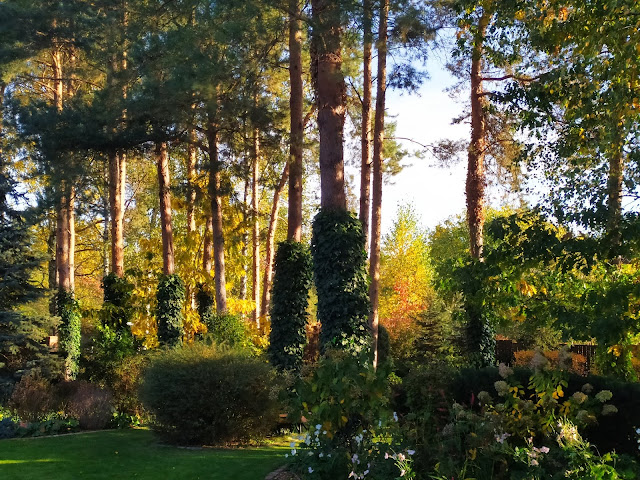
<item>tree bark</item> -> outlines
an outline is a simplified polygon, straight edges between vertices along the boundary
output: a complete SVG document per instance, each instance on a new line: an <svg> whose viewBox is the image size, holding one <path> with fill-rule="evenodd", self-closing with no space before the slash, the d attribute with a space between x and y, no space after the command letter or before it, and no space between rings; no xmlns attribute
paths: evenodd
<svg viewBox="0 0 640 480"><path fill-rule="evenodd" d="M302 237L302 191L303 169L303 142L304 138L302 60L302 35L301 8L299 0L289 0L290 15L289 20L289 42L290 62L289 66L290 88L290 149L288 199L288 219L287 240L300 242ZM265 296L270 296L266 282L264 286ZM272 268L267 261L267 269ZM265 272L265 282L267 276Z"/></svg>
<svg viewBox="0 0 640 480"><path fill-rule="evenodd" d="M373 173L371 238L370 261L370 274L371 280L369 292L371 304L369 323L371 330L374 355L374 366L377 365L377 352L379 314L380 270L381 215L382 197L382 184L383 177L382 173L385 111L386 95L387 28L389 8L389 0L383 0L381 6L377 47L378 55L377 80L377 89L374 134L373 157L372 161Z"/></svg>
<svg viewBox="0 0 640 480"><path fill-rule="evenodd" d="M221 182L220 162L218 157L217 128L214 117L210 116L207 132L208 147L210 160L209 173L209 189L211 204L213 235L213 242L216 310L218 314L223 314L227 312L226 280L225 269L224 238L222 216L221 196L220 192Z"/></svg>
<svg viewBox="0 0 640 480"><path fill-rule="evenodd" d="M58 280L58 288L67 292L71 291L71 280L70 273L69 250L70 245L69 236L69 215L67 187L64 181L61 184L61 198L58 200L56 234L56 265Z"/></svg>
<svg viewBox="0 0 640 480"><path fill-rule="evenodd" d="M195 141L196 141L196 134L194 129L191 129L189 133L188 155L187 162L187 232L192 233L196 231L196 220L195 216L196 200L197 194L195 185L196 177L196 167L197 161Z"/></svg>
<svg viewBox="0 0 640 480"><path fill-rule="evenodd" d="M364 12L363 21L364 38L363 51L363 84L361 138L361 174L360 197L360 207L359 216L365 236L365 248L368 248L369 242L369 221L371 210L371 129L372 75L372 9L371 0L363 0L363 7Z"/></svg>
<svg viewBox="0 0 640 480"><path fill-rule="evenodd" d="M482 76L483 64L483 45L490 14L484 12L479 21L478 30L474 42L472 54L471 77L471 140L468 152L468 166L466 184L467 219L470 238L470 252L472 257L481 260L483 256L483 232L485 217L485 199L486 175L484 161L486 146L486 135L485 102Z"/></svg>
<svg viewBox="0 0 640 480"><path fill-rule="evenodd" d="M67 210L68 228L68 264L69 286L70 291L75 291L75 246L76 242L75 227L75 205L76 191L75 186L70 186L68 200L66 206Z"/></svg>
<svg viewBox="0 0 640 480"><path fill-rule="evenodd" d="M203 269L208 275L211 272L213 263L213 218L211 214L207 214L205 228L203 246Z"/></svg>
<svg viewBox="0 0 640 480"><path fill-rule="evenodd" d="M250 182L248 178L244 181L243 208L243 231L241 239L242 243L241 253L242 263L242 274L240 280L240 297L243 301L247 299L248 285L248 272L249 268L247 263L248 253L248 244L249 240L248 227L249 222L248 207L248 202Z"/></svg>
<svg viewBox="0 0 640 480"><path fill-rule="evenodd" d="M166 275L172 275L175 271L175 263L174 248L172 228L172 218L170 188L170 180L169 159L166 142L158 142L155 149L158 177L160 208L161 229L162 235L163 259L163 273Z"/></svg>
<svg viewBox="0 0 640 480"><path fill-rule="evenodd" d="M280 197L289 176L289 164L286 164L282 173L281 179L274 192L274 194L265 248L266 251L262 293L261 310L260 316L265 319L269 312L271 295L271 288L273 277L273 265L275 254L275 234L277 229L278 219L278 215L280 204ZM298 241L300 240L290 239L293 241Z"/></svg>
<svg viewBox="0 0 640 480"><path fill-rule="evenodd" d="M253 320L257 327L260 328L260 266L259 211L258 192L259 184L259 132L254 128L252 141L253 145L252 152L252 200L251 204L252 228L252 275L253 279L252 288L252 294L255 307L253 314Z"/></svg>
<svg viewBox="0 0 640 480"><path fill-rule="evenodd" d="M113 273L120 277L124 276L124 220L125 200L124 195L126 180L126 157L124 153L113 151L109 153L108 161L109 167L109 205L111 221L111 268Z"/></svg>
<svg viewBox="0 0 640 480"><path fill-rule="evenodd" d="M344 180L343 135L346 107L346 89L342 69L341 34L341 10L338 2L331 0L312 0L312 13L315 23L313 32L312 53L312 67L318 112L317 120L320 139L320 151L319 156L321 183L321 207L329 209L346 210L346 198Z"/></svg>

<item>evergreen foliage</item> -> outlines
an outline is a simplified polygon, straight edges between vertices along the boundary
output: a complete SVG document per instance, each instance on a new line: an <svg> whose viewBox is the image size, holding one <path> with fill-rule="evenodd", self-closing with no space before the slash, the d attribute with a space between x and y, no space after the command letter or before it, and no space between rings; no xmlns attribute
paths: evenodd
<svg viewBox="0 0 640 480"><path fill-rule="evenodd" d="M301 365L306 341L307 308L310 288L312 283L312 262L308 247L300 242L285 241L279 244L275 259L274 278L272 290L270 343L268 353L273 366L284 369L299 369Z"/></svg>
<svg viewBox="0 0 640 480"><path fill-rule="evenodd" d="M65 378L70 379L75 379L79 371L80 348L81 340L81 316L78 302L75 299L73 292L69 292L61 290L57 293L55 301L57 314L61 320L59 331L59 347L64 356L64 364Z"/></svg>
<svg viewBox="0 0 640 480"><path fill-rule="evenodd" d="M314 277L318 298L317 316L322 325L320 340L322 349L332 346L350 351L355 354L370 348L370 335L368 327L369 302L368 297L368 280L366 268L367 255L364 246L364 236L361 225L353 213L340 210L321 209L314 219L311 250L313 258Z"/></svg>
<svg viewBox="0 0 640 480"><path fill-rule="evenodd" d="M175 275L163 275L160 279L157 294L157 300L158 304L157 309L158 339L160 345L165 345L171 347L177 346L182 343L183 329L183 314L182 310L185 299L186 292L184 283L180 277Z"/></svg>
<svg viewBox="0 0 640 480"><path fill-rule="evenodd" d="M198 312L201 322L209 327L214 324L215 310L215 300L211 291L204 285L200 284L196 293L197 312Z"/></svg>

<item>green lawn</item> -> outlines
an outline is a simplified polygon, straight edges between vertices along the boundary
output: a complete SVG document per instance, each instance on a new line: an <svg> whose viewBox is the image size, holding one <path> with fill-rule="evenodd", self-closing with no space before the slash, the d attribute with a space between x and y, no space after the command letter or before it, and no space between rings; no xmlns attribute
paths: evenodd
<svg viewBox="0 0 640 480"><path fill-rule="evenodd" d="M142 479L182 479L239 480L262 480L268 473L284 463L284 454L289 450L284 446L270 446L255 448L229 449L183 449L159 444L151 432L146 430L115 430L45 438L0 440L0 479L49 479L62 480L131 478Z"/></svg>

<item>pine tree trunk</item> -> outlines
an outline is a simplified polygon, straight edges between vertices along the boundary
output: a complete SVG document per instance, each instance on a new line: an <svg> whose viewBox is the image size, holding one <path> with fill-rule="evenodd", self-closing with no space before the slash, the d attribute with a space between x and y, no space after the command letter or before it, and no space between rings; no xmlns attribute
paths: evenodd
<svg viewBox="0 0 640 480"><path fill-rule="evenodd" d="M271 288L273 276L273 265L275 253L275 237L278 221L278 215L280 204L280 197L288 178L289 170L289 164L286 164L279 183L274 192L274 194L265 248L266 252L265 261L265 267L263 280L261 308L260 314L261 318L266 318L269 312L271 295Z"/></svg>
<svg viewBox="0 0 640 480"><path fill-rule="evenodd" d="M56 265L58 280L58 285L59 289L67 292L71 291L70 265L69 260L69 249L70 245L69 236L69 215L67 187L64 181L61 184L62 195L58 201L56 235Z"/></svg>
<svg viewBox="0 0 640 480"><path fill-rule="evenodd" d="M389 0L383 0L380 13L379 30L377 49L378 53L377 84L373 155L373 170L372 213L370 262L370 276L371 280L369 292L371 304L371 311L369 322L373 338L374 366L377 365L377 350L379 316L380 266L381 218L383 172L382 168L383 158L384 131L386 92L387 29L389 6Z"/></svg>
<svg viewBox="0 0 640 480"><path fill-rule="evenodd" d="M364 37L363 54L363 84L361 138L361 174L360 197L360 207L359 216L365 236L365 248L368 248L369 240L369 221L371 210L371 131L372 73L372 9L371 0L363 0L364 15L363 22Z"/></svg>
<svg viewBox="0 0 640 480"><path fill-rule="evenodd" d="M483 43L489 19L489 15L485 12L480 19L472 53L471 78L471 140L468 152L468 166L466 184L467 219L470 238L470 250L472 258L483 259L483 232L485 217L485 198L486 176L484 161L486 146L486 122L484 109L485 105L482 75L483 63Z"/></svg>
<svg viewBox="0 0 640 480"><path fill-rule="evenodd" d="M196 134L194 129L191 129L189 133L188 155L187 162L187 232L192 233L196 231L196 220L195 216L196 198L197 194L195 185L196 177L196 166L197 162L195 140L196 142Z"/></svg>
<svg viewBox="0 0 640 480"><path fill-rule="evenodd" d="M109 205L111 221L111 264L112 272L121 278L124 274L124 194L126 173L126 158L124 154L120 152L113 151L109 153L108 161L109 167Z"/></svg>
<svg viewBox="0 0 640 480"><path fill-rule="evenodd" d="M346 198L344 180L343 135L346 107L346 87L342 71L341 28L341 11L339 3L332 0L312 0L312 14L315 21L312 46L312 66L318 109L317 121L320 139L320 151L319 156L321 183L321 207L336 210L346 210Z"/></svg>
<svg viewBox="0 0 640 480"><path fill-rule="evenodd" d="M172 275L175 271L175 263L174 248L172 226L172 218L170 188L170 176L168 151L166 142L157 142L155 151L157 167L159 191L161 227L163 254L163 273L166 275Z"/></svg>
<svg viewBox="0 0 640 480"><path fill-rule="evenodd" d="M203 269L208 275L211 272L213 263L213 218L211 214L207 214L205 228L203 246Z"/></svg>
<svg viewBox="0 0 640 480"><path fill-rule="evenodd" d="M75 288L75 247L76 243L75 226L75 206L76 190L74 185L69 188L69 195L66 207L67 207L68 231L68 263L69 285L69 290L74 292Z"/></svg>
<svg viewBox="0 0 640 480"><path fill-rule="evenodd" d="M253 135L252 168L252 274L253 280L252 289L253 299L255 306L253 314L253 320L257 327L260 328L260 269L259 216L259 199L258 195L259 181L259 134L257 130L254 130Z"/></svg>
<svg viewBox="0 0 640 480"><path fill-rule="evenodd" d="M209 190L211 201L211 205L213 233L213 247L216 311L220 314L226 313L228 309L227 306L224 243L224 238L222 216L222 210L220 188L221 181L220 162L218 157L217 128L215 124L214 119L210 117L207 135L210 162L209 179Z"/></svg>
<svg viewBox="0 0 640 480"><path fill-rule="evenodd" d="M242 245L241 251L242 273L240 280L240 296L241 300L246 300L248 291L248 272L249 268L247 263L249 243L248 225L249 223L248 206L248 202L250 182L249 179L245 179L244 185L243 204L243 232L241 237Z"/></svg>
<svg viewBox="0 0 640 480"><path fill-rule="evenodd" d="M300 242L302 237L302 191L303 169L303 142L304 138L302 60L302 29L300 0L289 0L290 15L289 20L289 48L290 56L289 60L290 94L290 145L288 203L288 220L287 239L293 241ZM265 294L269 297L268 287L265 282ZM267 262L267 269L271 268ZM263 306L263 311L267 308Z"/></svg>

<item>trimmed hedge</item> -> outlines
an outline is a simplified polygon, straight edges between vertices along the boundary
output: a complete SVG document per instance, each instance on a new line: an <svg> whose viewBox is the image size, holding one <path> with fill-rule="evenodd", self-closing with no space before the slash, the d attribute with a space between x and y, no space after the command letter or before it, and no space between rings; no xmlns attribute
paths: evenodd
<svg viewBox="0 0 640 480"><path fill-rule="evenodd" d="M362 225L353 213L346 211L321 209L314 219L311 249L313 258L314 278L318 296L317 317L322 325L320 339L322 351L330 346L344 349L356 354L370 349L371 341L368 320L370 306L368 295L368 279L366 267L367 256Z"/></svg>
<svg viewBox="0 0 640 480"><path fill-rule="evenodd" d="M272 431L276 427L281 407L277 400L280 390L278 378L275 370L265 362L236 352L222 351L215 345L208 346L200 343L191 346L159 352L151 361L150 365L144 372L140 395L144 407L155 416L154 430L165 440L176 444L220 445L262 437Z"/></svg>
<svg viewBox="0 0 640 480"><path fill-rule="evenodd" d="M275 259L270 318L271 322L270 343L268 349L268 354L272 364L278 368L298 370L301 366L305 347L307 341L306 334L307 312L309 292L312 282L312 262L308 247L301 243L286 241L279 244Z"/></svg>

